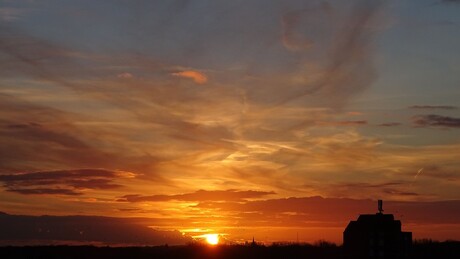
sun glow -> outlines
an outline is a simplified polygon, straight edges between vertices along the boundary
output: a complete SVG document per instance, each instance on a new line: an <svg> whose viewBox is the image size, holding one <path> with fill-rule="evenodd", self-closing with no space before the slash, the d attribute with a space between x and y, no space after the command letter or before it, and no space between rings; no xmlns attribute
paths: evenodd
<svg viewBox="0 0 460 259"><path fill-rule="evenodd" d="M208 234L204 235L205 238L207 243L211 245L217 245L219 242L219 238L218 234Z"/></svg>

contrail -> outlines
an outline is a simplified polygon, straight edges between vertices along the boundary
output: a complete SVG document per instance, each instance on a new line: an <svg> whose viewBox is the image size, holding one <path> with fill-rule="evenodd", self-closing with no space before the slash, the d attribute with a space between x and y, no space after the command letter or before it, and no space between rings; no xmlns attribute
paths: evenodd
<svg viewBox="0 0 460 259"><path fill-rule="evenodd" d="M420 168L414 178L414 182L417 178L422 172L424 168Z"/></svg>
<svg viewBox="0 0 460 259"><path fill-rule="evenodd" d="M414 177L414 178L411 184L409 185L412 186L417 179L417 177L421 174L424 169L425 168L420 168L417 173Z"/></svg>

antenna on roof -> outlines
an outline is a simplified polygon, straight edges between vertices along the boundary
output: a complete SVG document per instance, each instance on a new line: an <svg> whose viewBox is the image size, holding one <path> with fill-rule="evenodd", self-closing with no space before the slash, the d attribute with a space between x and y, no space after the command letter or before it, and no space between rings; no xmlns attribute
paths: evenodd
<svg viewBox="0 0 460 259"><path fill-rule="evenodd" d="M378 213L381 214L382 214L383 210L384 212L383 207L383 201L382 200L378 200Z"/></svg>

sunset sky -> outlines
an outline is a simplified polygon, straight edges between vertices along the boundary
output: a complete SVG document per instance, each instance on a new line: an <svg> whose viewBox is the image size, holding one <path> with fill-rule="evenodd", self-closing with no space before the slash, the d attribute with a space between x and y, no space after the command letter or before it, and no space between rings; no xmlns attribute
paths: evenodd
<svg viewBox="0 0 460 259"><path fill-rule="evenodd" d="M415 238L460 239L460 0L320 1L292 0L286 1L264 0L131 1L1 0L0 8L0 211L14 215L86 215L136 219L155 230L177 230L191 237L214 233L231 243L255 239L264 242L301 240L307 242L323 239L341 243L344 227L362 213L376 213L376 199L384 199L384 210L402 221L404 230L413 231Z"/></svg>

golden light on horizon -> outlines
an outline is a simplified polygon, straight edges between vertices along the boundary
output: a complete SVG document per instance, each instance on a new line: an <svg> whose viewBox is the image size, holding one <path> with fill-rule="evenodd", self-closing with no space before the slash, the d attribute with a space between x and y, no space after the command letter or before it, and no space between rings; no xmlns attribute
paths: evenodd
<svg viewBox="0 0 460 259"><path fill-rule="evenodd" d="M219 242L219 235L217 234L205 234L204 236L207 243L211 245L217 245Z"/></svg>

